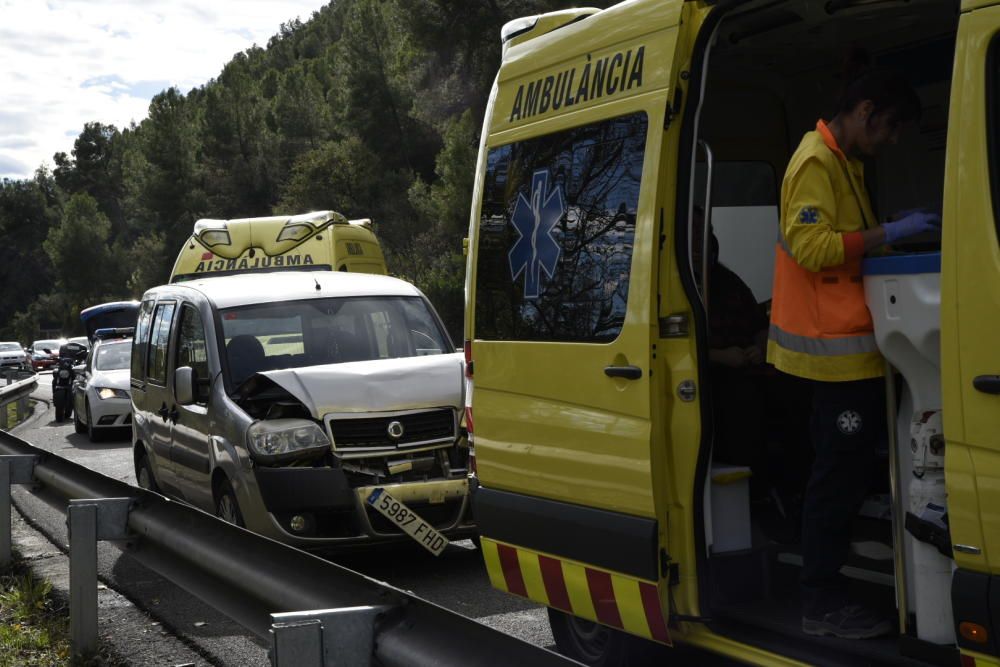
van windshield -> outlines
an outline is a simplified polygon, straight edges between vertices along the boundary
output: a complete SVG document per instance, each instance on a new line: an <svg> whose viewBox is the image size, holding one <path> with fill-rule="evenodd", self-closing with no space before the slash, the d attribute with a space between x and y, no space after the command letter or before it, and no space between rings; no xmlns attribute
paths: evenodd
<svg viewBox="0 0 1000 667"><path fill-rule="evenodd" d="M221 315L228 371L233 388L238 387L257 372L329 364L441 354L452 351L452 346L426 301L419 297L346 297L283 302L224 309Z"/></svg>

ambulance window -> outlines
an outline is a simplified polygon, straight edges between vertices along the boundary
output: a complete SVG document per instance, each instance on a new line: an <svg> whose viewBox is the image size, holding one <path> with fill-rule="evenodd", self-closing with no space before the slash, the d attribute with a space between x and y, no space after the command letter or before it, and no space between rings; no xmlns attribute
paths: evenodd
<svg viewBox="0 0 1000 667"><path fill-rule="evenodd" d="M476 298L476 337L482 339L593 342L609 342L618 336L625 320L637 210L648 121L645 113L638 113L491 149L488 154L478 240Z"/></svg>
<svg viewBox="0 0 1000 667"><path fill-rule="evenodd" d="M145 364L147 357L149 328L154 302L153 300L142 301L137 320L132 352L131 365L131 378L140 381L145 377Z"/></svg>

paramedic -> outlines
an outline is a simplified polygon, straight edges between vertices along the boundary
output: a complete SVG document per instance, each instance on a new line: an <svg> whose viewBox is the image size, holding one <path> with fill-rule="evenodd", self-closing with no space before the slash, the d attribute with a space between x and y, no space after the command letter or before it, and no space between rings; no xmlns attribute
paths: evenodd
<svg viewBox="0 0 1000 667"><path fill-rule="evenodd" d="M788 165L781 188L779 241L776 251L773 297L767 358L779 371L808 380L814 385L809 430L815 456L804 499L802 534L802 626L804 633L858 639L880 636L891 631L889 616L847 601L846 585L839 572L848 557L851 524L873 480L877 447L887 436L883 362L874 342L872 319L866 305L861 275L862 255L881 246L940 227L940 216L922 211L912 212L899 220L878 225L866 190L861 157L873 157L884 145L896 143L902 124L918 118L922 107L915 91L896 74L869 71L846 85L835 115L829 123L820 120L803 138Z"/></svg>

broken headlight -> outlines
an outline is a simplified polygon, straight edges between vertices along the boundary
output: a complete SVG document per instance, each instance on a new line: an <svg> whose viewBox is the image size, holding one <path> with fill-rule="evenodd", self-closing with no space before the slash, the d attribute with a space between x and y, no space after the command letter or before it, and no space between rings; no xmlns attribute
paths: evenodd
<svg viewBox="0 0 1000 667"><path fill-rule="evenodd" d="M268 463L297 458L307 454L319 453L330 448L330 440L317 423L303 419L274 419L258 421L252 424L247 431L247 442L252 455L259 462Z"/></svg>

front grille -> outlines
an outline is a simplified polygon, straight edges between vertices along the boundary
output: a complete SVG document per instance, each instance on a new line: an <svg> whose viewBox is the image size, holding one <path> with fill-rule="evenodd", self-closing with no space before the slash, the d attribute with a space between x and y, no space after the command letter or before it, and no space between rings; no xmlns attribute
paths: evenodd
<svg viewBox="0 0 1000 667"><path fill-rule="evenodd" d="M345 450L392 449L438 441L453 440L456 436L454 411L450 409L435 410L385 416L356 418L333 418L328 422L335 449ZM397 439L389 436L389 424L397 421L402 425L403 435Z"/></svg>

